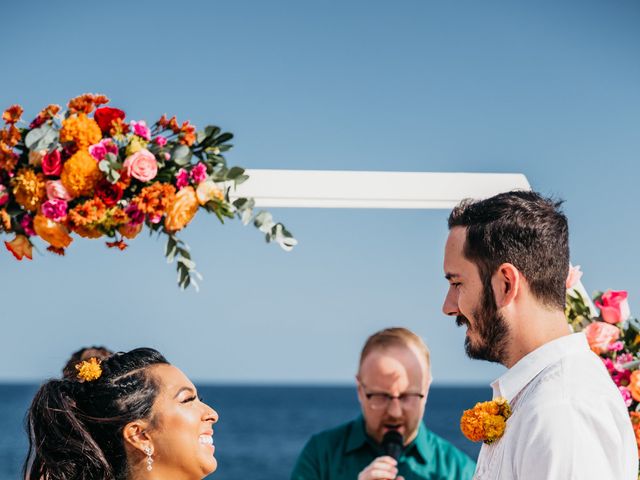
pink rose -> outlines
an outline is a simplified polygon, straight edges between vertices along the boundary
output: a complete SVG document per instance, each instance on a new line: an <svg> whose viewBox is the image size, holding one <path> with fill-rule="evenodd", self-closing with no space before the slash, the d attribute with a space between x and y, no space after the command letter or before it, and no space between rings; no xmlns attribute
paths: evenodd
<svg viewBox="0 0 640 480"><path fill-rule="evenodd" d="M3 185L0 184L0 206L4 205L5 204L9 201L9 194L7 188Z"/></svg>
<svg viewBox="0 0 640 480"><path fill-rule="evenodd" d="M627 291L615 291L609 290L603 294L600 299L595 302L596 307L600 309L602 319L606 322L612 324L620 323L630 317L630 310L627 299L628 295Z"/></svg>
<svg viewBox="0 0 640 480"><path fill-rule="evenodd" d="M68 201L72 199L71 195L68 192L60 180L49 180L45 182L46 187L46 191L48 199L51 200L58 199Z"/></svg>
<svg viewBox="0 0 640 480"><path fill-rule="evenodd" d="M161 147L163 147L167 144L167 140L166 138L162 136L159 136L154 139L154 140L157 145Z"/></svg>
<svg viewBox="0 0 640 480"><path fill-rule="evenodd" d="M618 388L622 396L626 406L629 407L631 406L633 399L630 391L627 387L623 386L619 386Z"/></svg>
<svg viewBox="0 0 640 480"><path fill-rule="evenodd" d="M62 168L62 160L61 155L59 150L55 150L48 153L43 157L42 162L42 169L44 174L48 176L57 176L61 174Z"/></svg>
<svg viewBox="0 0 640 480"><path fill-rule="evenodd" d="M154 155L146 149L142 149L126 158L123 166L129 176L137 179L142 182L148 182L157 176L158 168L157 162Z"/></svg>
<svg viewBox="0 0 640 480"><path fill-rule="evenodd" d="M569 272L566 281L566 289L570 289L574 287L580 280L583 274L579 265L575 266L570 266Z"/></svg>
<svg viewBox="0 0 640 480"><path fill-rule="evenodd" d="M588 325L583 331L585 332L588 343L592 351L599 355L599 354L607 352L609 345L619 339L620 335L620 331L619 328L604 322L597 321Z"/></svg>
<svg viewBox="0 0 640 480"><path fill-rule="evenodd" d="M63 200L57 199L45 201L41 206L41 210L43 215L47 218L52 220L55 222L60 222L64 220L67 214L67 202Z"/></svg>
<svg viewBox="0 0 640 480"><path fill-rule="evenodd" d="M145 120L137 122L135 121L130 121L130 126L132 129L134 134L148 141L149 141L151 137L150 130L146 124Z"/></svg>
<svg viewBox="0 0 640 480"><path fill-rule="evenodd" d="M188 185L189 185L189 173L184 168L180 168L176 174L176 188L181 189Z"/></svg>
<svg viewBox="0 0 640 480"><path fill-rule="evenodd" d="M207 178L207 174L206 165L200 161L197 165L195 165L191 171L190 176L194 183L199 184Z"/></svg>
<svg viewBox="0 0 640 480"><path fill-rule="evenodd" d="M96 144L89 147L89 152L92 157L98 161L102 161L106 157L107 151L105 146L100 143Z"/></svg>

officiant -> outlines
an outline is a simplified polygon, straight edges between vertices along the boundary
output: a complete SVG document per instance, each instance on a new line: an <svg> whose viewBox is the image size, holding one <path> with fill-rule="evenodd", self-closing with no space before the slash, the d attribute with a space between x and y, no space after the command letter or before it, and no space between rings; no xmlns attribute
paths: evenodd
<svg viewBox="0 0 640 480"><path fill-rule="evenodd" d="M422 421L431 380L429 350L419 336L404 328L388 328L370 336L362 349L356 381L358 397L363 415L343 425L313 435L300 454L290 480L381 480L453 479L466 480L472 478L476 464L465 454L450 443L426 428Z"/></svg>

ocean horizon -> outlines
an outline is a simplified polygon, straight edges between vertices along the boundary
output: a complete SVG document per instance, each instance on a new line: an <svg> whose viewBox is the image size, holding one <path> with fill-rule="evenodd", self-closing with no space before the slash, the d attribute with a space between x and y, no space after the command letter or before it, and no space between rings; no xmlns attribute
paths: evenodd
<svg viewBox="0 0 640 480"><path fill-rule="evenodd" d="M216 425L214 438L218 468L208 479L225 480L287 480L300 450L312 434L348 421L356 417L360 411L354 385L282 384L221 384L196 382L200 394L207 403L217 410L220 418ZM40 383L0 383L0 480L12 480L20 478L22 465L27 451L27 439L24 427L25 413ZM463 410L472 407L476 402L491 399L491 389L485 386L452 385L438 384L430 388L424 420L427 427L476 459L481 445L469 441L460 433L459 420Z"/></svg>

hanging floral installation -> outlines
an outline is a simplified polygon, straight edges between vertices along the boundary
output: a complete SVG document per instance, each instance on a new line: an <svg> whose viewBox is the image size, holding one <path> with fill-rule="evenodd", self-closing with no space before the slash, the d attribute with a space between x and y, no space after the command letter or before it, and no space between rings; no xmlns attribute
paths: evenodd
<svg viewBox="0 0 640 480"><path fill-rule="evenodd" d="M58 105L50 105L43 109L29 125L22 123L23 108L15 104L3 112L4 127L0 131L0 232L14 237L4 244L17 260L32 259L33 239L38 237L48 244L48 251L62 256L74 240L74 235L89 239L108 238L107 247L123 250L146 226L150 232L167 236L166 256L169 261L176 261L179 287L184 288L193 285L197 288L196 278L200 278L187 247L176 234L186 227L201 209L214 214L220 220L239 218L245 225L251 222L266 236L267 242L276 242L287 251L298 243L281 223L275 223L268 211L254 212L255 202L250 198L232 198L234 187L250 178L241 167L227 165L223 153L230 149L233 136L216 126L208 126L200 132L188 120L180 124L175 117L163 116L151 126L143 120L127 120L123 110L107 106L109 99L103 95L85 94L70 100L64 113Z"/></svg>

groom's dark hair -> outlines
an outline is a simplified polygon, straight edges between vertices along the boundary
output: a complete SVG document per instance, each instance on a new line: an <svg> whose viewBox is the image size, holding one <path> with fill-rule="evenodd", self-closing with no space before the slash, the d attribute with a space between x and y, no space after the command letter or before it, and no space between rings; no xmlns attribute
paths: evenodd
<svg viewBox="0 0 640 480"><path fill-rule="evenodd" d="M567 218L560 209L562 201L554 201L531 191L511 191L478 201L464 200L452 210L448 220L449 229L456 227L466 227L466 239L464 247L464 256L478 266L484 285L490 284L491 277L502 263L511 263L523 274L533 295L542 303L553 308L564 309L566 298L566 281L569 269L569 246Z"/></svg>

